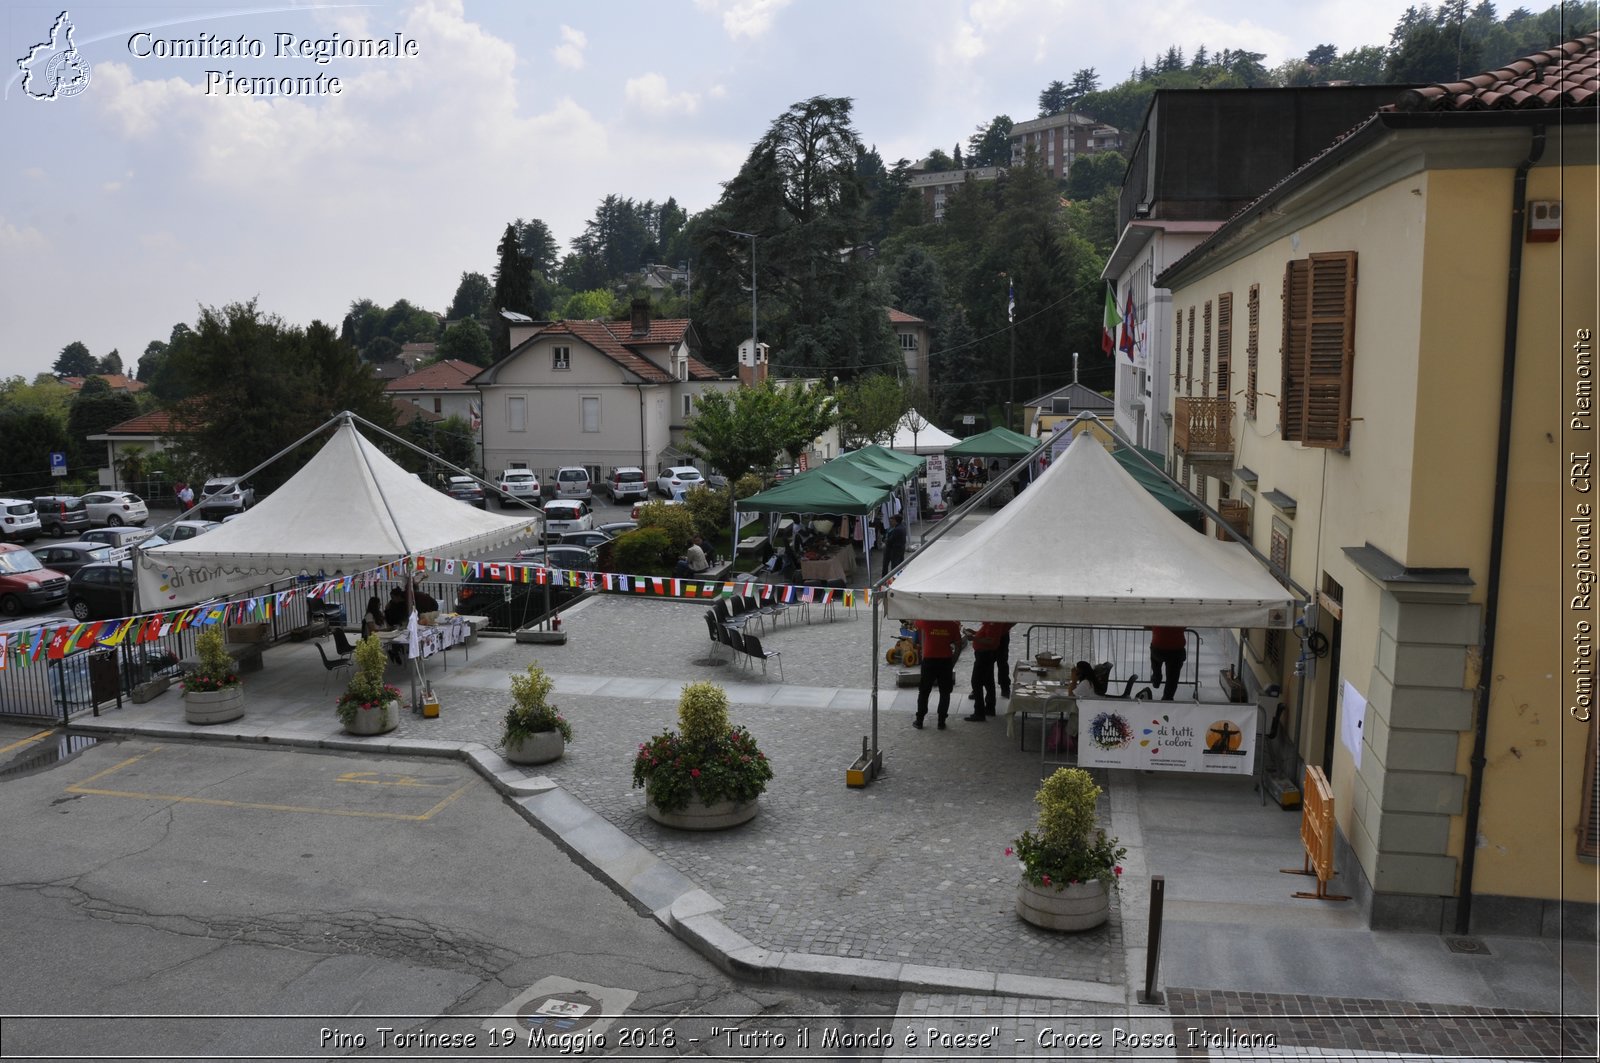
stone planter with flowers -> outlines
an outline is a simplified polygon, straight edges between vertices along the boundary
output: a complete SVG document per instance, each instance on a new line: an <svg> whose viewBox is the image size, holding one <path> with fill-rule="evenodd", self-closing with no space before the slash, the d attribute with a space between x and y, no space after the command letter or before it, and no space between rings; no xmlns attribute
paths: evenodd
<svg viewBox="0 0 1600 1063"><path fill-rule="evenodd" d="M1034 799L1039 806L1038 833L1024 831L1005 852L1020 859L1023 878L1018 887L1017 912L1027 922L1046 929L1077 931L1098 927L1109 919L1110 891L1116 888L1123 869L1119 862L1127 852L1095 822L1096 801L1102 792L1085 769L1063 767L1056 770L1040 787Z"/></svg>
<svg viewBox="0 0 1600 1063"><path fill-rule="evenodd" d="M387 655L380 639L374 634L360 640L355 647L352 675L345 692L337 701L337 710L346 731L351 734L365 736L383 734L398 727L401 693L396 687L383 683Z"/></svg>
<svg viewBox="0 0 1600 1063"><path fill-rule="evenodd" d="M695 682L683 687L678 710L681 732L667 731L640 745L633 767L633 786L645 788L647 815L660 824L686 830L717 830L742 824L757 815L757 800L772 777L771 766L746 729L729 725L727 696L722 687L711 682Z"/></svg>
<svg viewBox="0 0 1600 1063"><path fill-rule="evenodd" d="M226 722L240 718L244 713L244 686L235 669L235 661L227 651L222 630L214 626L206 629L197 636L195 644L200 664L198 668L185 674L182 680L185 718L190 724L206 725Z"/></svg>
<svg viewBox="0 0 1600 1063"><path fill-rule="evenodd" d="M571 725L548 700L553 684L547 673L536 663L531 663L523 674L511 677L513 703L503 719L503 730L499 745L505 758L513 764L532 765L554 761L563 756L565 745L573 736Z"/></svg>

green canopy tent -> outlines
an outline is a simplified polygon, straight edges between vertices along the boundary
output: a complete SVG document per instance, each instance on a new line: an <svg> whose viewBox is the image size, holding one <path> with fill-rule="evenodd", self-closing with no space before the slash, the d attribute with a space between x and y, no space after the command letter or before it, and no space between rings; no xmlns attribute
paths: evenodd
<svg viewBox="0 0 1600 1063"><path fill-rule="evenodd" d="M841 456L840 460L850 460L858 462L869 461L889 469L899 469L903 471L903 478L912 475L926 463L926 458L897 451L875 444L870 444L864 447Z"/></svg>
<svg viewBox="0 0 1600 1063"><path fill-rule="evenodd" d="M1159 452L1143 448L1124 445L1113 451L1113 456L1134 479L1176 516L1195 526L1202 513L1196 503L1170 482L1164 474L1158 472L1139 458L1140 454L1159 470L1165 457Z"/></svg>
<svg viewBox="0 0 1600 1063"><path fill-rule="evenodd" d="M735 503L737 511L772 513L792 512L830 514L863 515L870 513L893 493L890 487L872 485L838 475L827 466L794 476L766 490L739 500Z"/></svg>
<svg viewBox="0 0 1600 1063"><path fill-rule="evenodd" d="M1001 426L982 432L944 450L947 457L968 458L1000 458L1023 459L1040 447L1040 441Z"/></svg>

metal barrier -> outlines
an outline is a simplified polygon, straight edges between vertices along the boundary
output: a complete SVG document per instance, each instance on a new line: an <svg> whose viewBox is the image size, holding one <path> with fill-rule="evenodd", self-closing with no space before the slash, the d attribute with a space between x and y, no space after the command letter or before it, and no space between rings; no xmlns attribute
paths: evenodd
<svg viewBox="0 0 1600 1063"><path fill-rule="evenodd" d="M1148 685L1150 672L1149 629L1142 627L1104 627L1034 624L1025 629L1023 662L1031 662L1036 654L1048 652L1059 654L1068 667L1080 659L1094 664L1110 662L1112 666L1107 694L1119 694L1130 677L1142 677ZM1202 640L1194 629L1185 629L1186 658L1180 671L1179 691L1187 689L1191 700L1199 700L1199 659Z"/></svg>
<svg viewBox="0 0 1600 1063"><path fill-rule="evenodd" d="M1328 781L1319 766L1308 765L1305 770L1301 827L1301 838L1305 853L1303 869L1280 869L1282 873L1317 876L1316 893L1294 892L1293 897L1337 901L1350 900L1348 895L1334 895L1327 892L1328 883L1336 874L1333 857L1334 841L1334 801Z"/></svg>

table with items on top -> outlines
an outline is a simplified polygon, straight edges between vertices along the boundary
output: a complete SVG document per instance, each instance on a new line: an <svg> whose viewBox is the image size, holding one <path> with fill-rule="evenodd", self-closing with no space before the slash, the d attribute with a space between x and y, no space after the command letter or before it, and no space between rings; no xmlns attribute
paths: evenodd
<svg viewBox="0 0 1600 1063"><path fill-rule="evenodd" d="M1023 719L1021 739L1025 744L1027 716L1040 716L1042 736L1051 716L1064 718L1068 733L1076 734L1076 699L1067 692L1071 668L1060 662L1050 665L1020 662L1014 667L1010 697L1006 703L1007 736L1014 734L1016 716Z"/></svg>
<svg viewBox="0 0 1600 1063"><path fill-rule="evenodd" d="M802 578L804 582L839 583L846 583L856 570L856 564L853 547L844 545L830 553L813 559L802 558L800 565Z"/></svg>
<svg viewBox="0 0 1600 1063"><path fill-rule="evenodd" d="M414 638L411 630L406 628L378 633L392 661L401 665L408 660L420 662L435 655L444 655L448 650L460 646L465 655L474 631L472 619L454 614L441 614L433 624L416 624Z"/></svg>

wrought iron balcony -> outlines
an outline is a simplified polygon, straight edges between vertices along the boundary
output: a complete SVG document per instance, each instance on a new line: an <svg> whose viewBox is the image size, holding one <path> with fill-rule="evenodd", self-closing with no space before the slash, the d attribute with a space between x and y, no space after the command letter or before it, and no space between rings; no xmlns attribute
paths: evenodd
<svg viewBox="0 0 1600 1063"><path fill-rule="evenodd" d="M1231 458L1233 451L1231 426L1235 405L1229 398L1176 397L1175 402L1174 423L1174 449L1192 460L1206 458L1219 460Z"/></svg>

